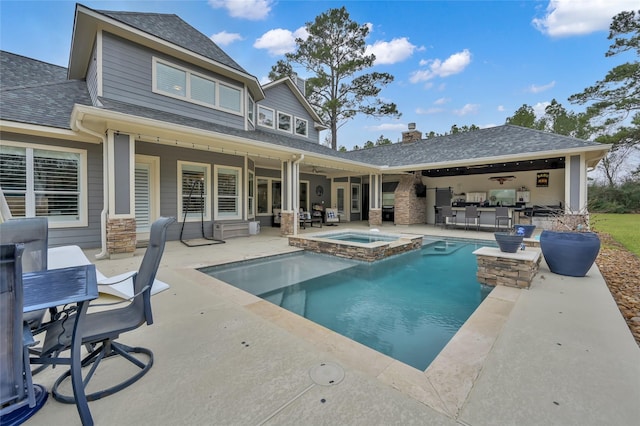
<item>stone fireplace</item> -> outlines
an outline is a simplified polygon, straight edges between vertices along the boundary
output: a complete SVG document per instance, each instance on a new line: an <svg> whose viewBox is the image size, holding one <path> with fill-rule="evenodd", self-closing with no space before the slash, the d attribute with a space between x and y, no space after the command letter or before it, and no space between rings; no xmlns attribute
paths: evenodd
<svg viewBox="0 0 640 426"><path fill-rule="evenodd" d="M399 183L395 190L394 215L394 223L397 225L421 224L426 223L426 197L417 197L416 188L422 186L423 184L419 174L409 174L401 176Z"/></svg>

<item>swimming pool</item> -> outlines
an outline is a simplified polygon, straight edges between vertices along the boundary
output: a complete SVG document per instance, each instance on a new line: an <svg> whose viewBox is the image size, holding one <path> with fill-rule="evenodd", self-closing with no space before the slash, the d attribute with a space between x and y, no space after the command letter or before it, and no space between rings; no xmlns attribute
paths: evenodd
<svg viewBox="0 0 640 426"><path fill-rule="evenodd" d="M432 361L489 293L491 289L477 283L474 250L492 242L457 240L433 240L426 243L422 249L371 263L339 258L308 252L297 253L201 269L201 271L258 296L391 357L424 371Z"/></svg>

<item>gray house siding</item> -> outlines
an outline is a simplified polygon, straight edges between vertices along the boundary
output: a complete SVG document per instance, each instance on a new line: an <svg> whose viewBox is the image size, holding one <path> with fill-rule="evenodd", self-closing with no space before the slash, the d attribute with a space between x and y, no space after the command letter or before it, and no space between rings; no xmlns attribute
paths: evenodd
<svg viewBox="0 0 640 426"><path fill-rule="evenodd" d="M239 129L244 129L244 117L174 98L155 93L153 93L152 69L154 56L167 61L173 64L178 65L243 89L242 86L225 77L210 72L133 43L108 33L104 33L102 46L103 50L102 77L103 97L168 112L179 114L196 119L220 124Z"/></svg>
<svg viewBox="0 0 640 426"><path fill-rule="evenodd" d="M10 133L2 133L2 140L13 141L46 146L64 147L87 150L87 181L82 184L87 185L88 227L75 227L53 228L49 229L49 246L77 245L83 248L96 248L101 246L101 224L100 215L103 205L103 197L102 172L103 168L102 157L102 144L83 143Z"/></svg>
<svg viewBox="0 0 640 426"><path fill-rule="evenodd" d="M93 105L98 105L98 80L97 51L94 43L94 45L90 61L87 72L86 81L87 86Z"/></svg>
<svg viewBox="0 0 640 426"><path fill-rule="evenodd" d="M308 121L308 137L298 136L294 131L291 135L300 139L313 143L319 143L319 133L314 126L314 120L308 112L298 100L286 84L279 84L270 88L265 91L265 99L257 104L276 110L275 122L276 128L272 129L266 127L258 126L261 130L272 132L279 134L285 134L289 135L289 133L283 132L277 129L277 113L281 112L304 119Z"/></svg>
<svg viewBox="0 0 640 426"><path fill-rule="evenodd" d="M178 161L186 161L211 165L211 181L207 189L211 195L210 199L209 208L213 215L215 199L213 198L214 190L213 186L216 180L214 166L230 166L243 168L244 162L244 157L182 148L136 141L136 154L160 157L160 216L172 216L177 218L177 223L169 228L167 236L168 240L176 240L180 238L180 232L183 221L182 213L178 211ZM183 239L201 238L201 221L191 222L187 221L184 226ZM205 236L212 237L214 220L205 220L204 225ZM244 191L245 183L243 177L242 188L241 210L243 217L246 207L246 195ZM241 175L244 176L244 168Z"/></svg>

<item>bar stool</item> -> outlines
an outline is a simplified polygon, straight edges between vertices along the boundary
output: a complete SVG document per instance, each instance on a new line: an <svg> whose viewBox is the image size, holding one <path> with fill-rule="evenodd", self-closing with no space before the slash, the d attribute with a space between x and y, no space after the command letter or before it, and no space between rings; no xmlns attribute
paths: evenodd
<svg viewBox="0 0 640 426"><path fill-rule="evenodd" d="M498 230L500 229L500 226L503 221L507 221L507 229L511 228L512 221L512 217L509 216L509 209L506 207L496 207L495 216L495 229Z"/></svg>
<svg viewBox="0 0 640 426"><path fill-rule="evenodd" d="M442 223L444 228L446 228L447 224L447 218L451 219L451 221L455 226L457 223L457 213L453 211L451 206L444 206L440 207L441 211L440 212Z"/></svg>
<svg viewBox="0 0 640 426"><path fill-rule="evenodd" d="M480 212L478 212L477 207L478 206L466 206L465 209L465 229L468 229L469 221L473 221L476 226L476 230L479 230L480 220L479 221L480 216Z"/></svg>

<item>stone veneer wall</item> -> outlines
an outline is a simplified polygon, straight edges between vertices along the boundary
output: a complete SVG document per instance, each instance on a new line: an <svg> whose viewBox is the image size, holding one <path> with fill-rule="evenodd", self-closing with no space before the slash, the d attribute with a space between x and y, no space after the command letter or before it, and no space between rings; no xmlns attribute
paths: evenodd
<svg viewBox="0 0 640 426"><path fill-rule="evenodd" d="M418 176L410 175L403 175L400 179L399 183L395 191L394 216L394 223L397 225L405 225L426 223L426 198L417 198L415 191L415 184L423 183Z"/></svg>
<svg viewBox="0 0 640 426"><path fill-rule="evenodd" d="M477 265L478 263L477 277L478 281L491 286L502 285L519 288L529 288L532 280L538 271L542 257L537 250L537 255L531 256L525 259L521 258L520 259L498 255L493 256L487 255L477 254Z"/></svg>
<svg viewBox="0 0 640 426"><path fill-rule="evenodd" d="M369 216L368 221L370 226L381 226L382 224L382 210L380 209L370 209L369 212Z"/></svg>
<svg viewBox="0 0 640 426"><path fill-rule="evenodd" d="M294 212L287 212L283 211L281 214L281 223L280 227L282 236L292 235L294 230Z"/></svg>
<svg viewBox="0 0 640 426"><path fill-rule="evenodd" d="M106 236L107 240L107 253L110 255L133 255L136 248L136 223L135 218L128 218L126 219L108 219L107 224Z"/></svg>
<svg viewBox="0 0 640 426"><path fill-rule="evenodd" d="M387 243L383 243L373 247L366 247L346 244L343 242L332 242L324 240L319 240L296 236L289 236L289 245L318 253L322 253L350 259L361 260L371 262L398 254L422 248L422 236L407 237L395 242Z"/></svg>

